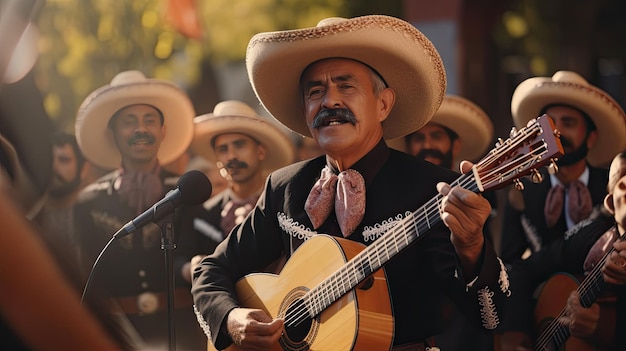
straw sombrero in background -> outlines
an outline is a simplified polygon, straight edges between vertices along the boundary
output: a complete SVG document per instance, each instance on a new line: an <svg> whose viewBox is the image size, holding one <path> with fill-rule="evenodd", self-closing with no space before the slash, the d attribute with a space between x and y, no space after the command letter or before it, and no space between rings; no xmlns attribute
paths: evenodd
<svg viewBox="0 0 626 351"><path fill-rule="evenodd" d="M146 78L143 73L135 70L120 72L112 79L111 83L104 86L91 93L82 103L78 112L75 125L75 132L78 144L88 160L105 169L113 169L121 167L121 156L108 127L109 120L119 110L130 105L143 104L151 105L161 111L163 115L166 134L160 146L158 154L159 163L163 165L172 162L183 154L189 146L193 137L193 119L195 115L195 111L191 101L184 91L174 84L168 81Z"/></svg>
<svg viewBox="0 0 626 351"><path fill-rule="evenodd" d="M452 163L458 163L464 160L475 161L484 155L492 141L494 134L494 130L493 123L484 110L468 99L459 96L451 95L446 95L439 109L432 118L430 122L439 124L455 132L458 136L461 143L461 148ZM386 141L390 147L407 153L405 137L401 137Z"/></svg>
<svg viewBox="0 0 626 351"><path fill-rule="evenodd" d="M554 104L566 104L584 111L593 121L597 128L598 136L596 143L589 151L587 157L589 164L599 167L607 166L616 154L626 149L626 115L620 105L608 94L602 90L589 84L583 77L573 71L558 71L551 77L536 77L528 79L519 84L512 96L511 107L512 117L517 128L524 127L530 119L537 118L541 112L546 106Z"/></svg>
<svg viewBox="0 0 626 351"><path fill-rule="evenodd" d="M292 163L295 159L295 147L289 136L276 125L257 114L254 109L242 102L234 100L229 100L218 103L215 107L213 112L194 118L195 128L195 134L191 147L193 152L213 162L217 161L212 144L214 138L219 135L229 133L239 133L247 135L254 139L266 148L266 157L263 161L263 168L267 171L271 171Z"/></svg>

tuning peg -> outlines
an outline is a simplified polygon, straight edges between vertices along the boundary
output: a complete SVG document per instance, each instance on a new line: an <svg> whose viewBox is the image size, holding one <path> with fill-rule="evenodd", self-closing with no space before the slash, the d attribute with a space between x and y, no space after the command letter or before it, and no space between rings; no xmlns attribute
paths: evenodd
<svg viewBox="0 0 626 351"><path fill-rule="evenodd" d="M496 148L500 147L504 144L504 140L501 138L497 138L497 140L496 145L495 143Z"/></svg>
<svg viewBox="0 0 626 351"><path fill-rule="evenodd" d="M536 120L538 119L535 118L531 119L528 121L526 126L529 127L530 127L536 123L538 121Z"/></svg>
<svg viewBox="0 0 626 351"><path fill-rule="evenodd" d="M532 169L531 172L531 181L536 184L541 183L543 180L543 176L540 172L535 169Z"/></svg>
<svg viewBox="0 0 626 351"><path fill-rule="evenodd" d="M557 159L554 159L554 158L550 160L550 165L548 166L548 170L549 174L553 175L557 173L558 171L558 166L556 163Z"/></svg>
<svg viewBox="0 0 626 351"><path fill-rule="evenodd" d="M514 181L514 185L515 189L516 189L520 191L524 190L524 186L522 182L518 179L515 179Z"/></svg>
<svg viewBox="0 0 626 351"><path fill-rule="evenodd" d="M517 129L514 127L512 127L509 133L510 138L514 138L517 133Z"/></svg>
<svg viewBox="0 0 626 351"><path fill-rule="evenodd" d="M561 135L559 130L558 129L554 129L553 131L553 135L558 138L560 138L560 134Z"/></svg>

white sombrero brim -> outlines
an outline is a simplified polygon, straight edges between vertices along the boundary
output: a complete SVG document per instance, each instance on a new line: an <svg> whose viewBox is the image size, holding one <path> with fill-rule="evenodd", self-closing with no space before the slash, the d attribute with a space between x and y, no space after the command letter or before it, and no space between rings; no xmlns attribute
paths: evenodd
<svg viewBox="0 0 626 351"><path fill-rule="evenodd" d="M214 163L218 161L213 148L211 142L216 136L228 133L241 133L249 136L257 141L266 148L266 157L263 161L263 168L269 172L287 165L291 163L295 160L295 149L293 144L289 137L276 126L272 125L271 122L256 118L244 116L236 116L224 115L216 116L212 113L199 116L194 119L195 125L195 135L190 149L196 154L201 156Z"/></svg>
<svg viewBox="0 0 626 351"><path fill-rule="evenodd" d="M189 98L179 87L166 81L151 79L117 86L106 85L90 94L82 104L77 115L75 126L75 132L78 144L88 160L105 169L113 169L121 167L121 156L108 127L109 119L119 110L127 106L139 104L152 105L163 113L166 134L160 146L158 154L159 163L163 165L172 162L183 154L189 146L193 137L193 119L195 115L195 110Z"/></svg>
<svg viewBox="0 0 626 351"><path fill-rule="evenodd" d="M455 132L458 136L461 143L461 147L459 153L453 161L457 163L465 160L474 161L483 156L492 141L494 134L494 130L493 123L485 112L478 106L467 99L460 97L447 95L444 99L442 105L432 118L430 122L436 123L446 127ZM388 141L389 146L407 153L405 138L401 137Z"/></svg>
<svg viewBox="0 0 626 351"><path fill-rule="evenodd" d="M387 16L373 15L347 19L333 19L313 28L256 34L251 40L247 48L246 62L249 79L258 98L269 113L291 130L305 136L311 136L303 114L302 95L299 84L301 74L311 63L328 58L347 58L362 62L377 71L396 93L396 102L389 116L383 123L384 138L389 139L405 135L419 128L428 122L439 106L446 90L446 78L442 60L432 43L412 25L400 19Z"/></svg>
<svg viewBox="0 0 626 351"><path fill-rule="evenodd" d="M516 89L512 97L511 108L512 115L516 128L523 128L529 120L539 117L539 113L547 106L553 104L564 104L573 106L583 111L592 119L598 130L598 137L596 143L589 151L587 160L592 166L605 167L610 163L614 156L626 148L626 116L623 110L616 101L603 91L590 85L581 84L567 81L555 81L549 77L535 77L523 81Z"/></svg>

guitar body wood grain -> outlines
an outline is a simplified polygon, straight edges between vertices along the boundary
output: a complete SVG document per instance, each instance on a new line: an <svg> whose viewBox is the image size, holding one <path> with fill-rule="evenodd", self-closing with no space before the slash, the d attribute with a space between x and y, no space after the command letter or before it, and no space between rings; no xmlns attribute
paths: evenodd
<svg viewBox="0 0 626 351"><path fill-rule="evenodd" d="M288 350L334 351L363 350L390 350L393 340L394 324L389 294L384 270L380 269L372 275L371 284L367 284L367 289L356 288L348 292L322 311L320 315L305 324L305 330L290 332L287 326L280 344L272 348L273 351ZM243 307L263 309L273 318L284 316L291 306L309 290L341 268L348 261L365 247L361 244L350 240L323 235L317 235L304 243L287 262L280 275L257 273L246 276L236 284L237 295ZM233 345L226 350L234 351L238 349ZM209 343L208 350L214 351L213 345Z"/></svg>

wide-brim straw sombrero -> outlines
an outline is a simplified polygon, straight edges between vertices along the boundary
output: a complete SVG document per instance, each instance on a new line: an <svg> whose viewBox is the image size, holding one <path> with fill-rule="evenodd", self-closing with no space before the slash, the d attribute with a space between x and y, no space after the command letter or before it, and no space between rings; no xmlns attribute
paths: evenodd
<svg viewBox="0 0 626 351"><path fill-rule="evenodd" d="M127 106L141 104L150 105L161 111L164 117L164 125L167 131L158 151L158 160L161 165L167 164L178 158L188 149L193 137L193 120L195 112L192 102L183 90L173 83L162 80L146 78L142 72L132 70L119 73L112 79L111 83L100 88L89 95L80 106L75 123L75 132L78 144L87 159L100 167L107 169L113 169L121 167L121 156L108 126L109 120L119 110Z"/></svg>
<svg viewBox="0 0 626 351"><path fill-rule="evenodd" d="M217 104L212 113L198 116L194 118L195 128L195 135L191 147L193 152L213 162L217 160L212 144L214 138L222 134L233 133L245 134L258 142L266 148L266 156L262 164L263 169L270 172L292 163L295 159L295 147L288 135L272 122L260 116L248 105L240 101L228 100Z"/></svg>
<svg viewBox="0 0 626 351"><path fill-rule="evenodd" d="M620 105L608 94L602 90L589 84L583 77L573 71L558 71L551 77L536 77L528 79L519 84L512 96L511 107L512 117L517 128L524 127L530 119L537 118L541 112L546 106L554 104L566 104L577 108L585 112L593 121L597 128L598 136L596 143L588 152L587 160L592 166L605 167L610 163L614 156L626 148L626 115Z"/></svg>
<svg viewBox="0 0 626 351"><path fill-rule="evenodd" d="M247 49L246 62L249 79L256 95L267 111L289 129L304 136L311 136L303 114L302 93L299 84L302 72L312 63L327 58L346 58L362 62L375 70L396 93L395 104L388 117L383 123L384 139L390 139L408 134L426 124L437 110L445 93L446 79L443 63L439 54L430 40L408 22L394 17L379 15L370 15L350 19L331 18L320 21L316 27L302 29L261 33L254 36L250 41Z"/></svg>
<svg viewBox="0 0 626 351"><path fill-rule="evenodd" d="M439 109L432 118L430 122L438 124L450 129L457 134L461 144L460 149L453 162L459 163L464 160L475 161L484 155L492 141L494 134L494 128L491 120L484 110L470 100L459 96L451 95L446 95ZM387 141L389 146L404 152L407 152L405 137L402 137Z"/></svg>

